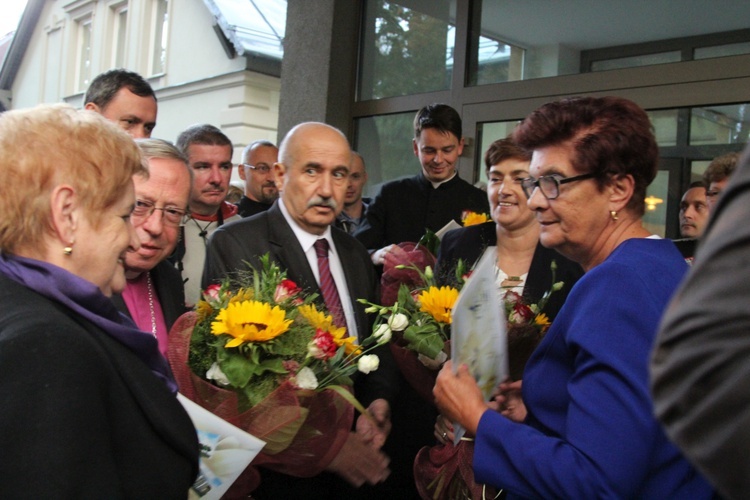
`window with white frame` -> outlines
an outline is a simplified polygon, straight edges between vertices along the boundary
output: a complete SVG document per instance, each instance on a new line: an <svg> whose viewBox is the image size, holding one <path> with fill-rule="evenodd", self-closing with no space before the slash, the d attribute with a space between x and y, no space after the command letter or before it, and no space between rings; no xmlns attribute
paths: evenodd
<svg viewBox="0 0 750 500"><path fill-rule="evenodd" d="M151 7L151 38L149 62L150 75L156 75L165 73L166 69L166 56L168 33L168 8L169 4L168 0L152 0Z"/></svg>
<svg viewBox="0 0 750 500"><path fill-rule="evenodd" d="M90 14L80 18L75 21L76 33L76 72L75 85L77 91L84 91L88 86L92 77L92 32L93 16Z"/></svg>
<svg viewBox="0 0 750 500"><path fill-rule="evenodd" d="M109 13L109 52L110 66L117 68L126 67L126 43L128 12L128 2L119 2L111 5L110 4Z"/></svg>

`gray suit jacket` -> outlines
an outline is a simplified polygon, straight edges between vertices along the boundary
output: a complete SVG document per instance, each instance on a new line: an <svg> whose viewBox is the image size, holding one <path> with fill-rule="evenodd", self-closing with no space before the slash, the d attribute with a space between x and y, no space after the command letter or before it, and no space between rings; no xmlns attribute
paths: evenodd
<svg viewBox="0 0 750 500"><path fill-rule="evenodd" d="M750 446L750 224L750 150L746 150L740 165L718 203L698 247L692 269L671 303L663 320L651 362L652 390L657 416L665 426L668 435L721 493L730 498L746 498L750 490L750 461L747 457Z"/></svg>
<svg viewBox="0 0 750 500"><path fill-rule="evenodd" d="M207 248L202 287L219 282L233 272L249 269L246 263L259 269L261 256L268 253L272 261L287 271L287 277L304 290L322 295L302 248L282 213L277 201L269 210L245 219L227 224L217 229L211 237ZM375 303L376 297L376 283L374 270L368 253L358 241L338 228L332 227L332 237L341 261L356 318L357 328L362 339L370 334L372 325L364 311L364 306L355 300L362 298ZM355 379L355 393L360 401L366 406L374 399L382 397L390 400L397 389L397 369L388 348L376 350L381 362L379 369L367 376Z"/></svg>

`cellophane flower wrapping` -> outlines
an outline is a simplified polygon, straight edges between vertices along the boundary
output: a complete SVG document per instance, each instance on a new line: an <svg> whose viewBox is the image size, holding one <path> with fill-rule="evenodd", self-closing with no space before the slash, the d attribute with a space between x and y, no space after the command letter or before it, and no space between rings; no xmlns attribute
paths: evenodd
<svg viewBox="0 0 750 500"><path fill-rule="evenodd" d="M197 317L196 312L188 312L179 318L171 330L168 357L181 393L204 408L268 443L250 466L263 466L282 473L300 477L310 477L318 474L328 466L343 445L352 426L354 411L352 406L338 394L333 391L317 391L300 389L288 382L284 382L259 403L247 410L241 412L238 395L235 391L218 387L193 373L188 365L190 339ZM248 492L259 485L259 477L256 471L248 470L243 478Z"/></svg>
<svg viewBox="0 0 750 500"><path fill-rule="evenodd" d="M168 358L181 392L197 404L264 441L266 445L251 465L260 465L284 474L300 477L315 476L325 469L339 452L351 431L355 408L365 411L351 392L353 372L376 370L380 360L368 352L380 343L373 337L365 339L361 345L356 345L356 338L348 336L345 327L338 327L325 309L316 304L317 294L304 293L268 255L260 257L260 267L234 273L221 284L208 286L193 312L185 313L174 325L169 337ZM247 495L257 483L258 475L249 470L244 479L250 478L242 493Z"/></svg>
<svg viewBox="0 0 750 500"><path fill-rule="evenodd" d="M476 483L473 471L473 462L474 442L462 439L456 447L452 443L422 448L417 454L414 464L414 471L417 489L422 499L442 500L469 499L475 500L494 499L498 491L493 487Z"/></svg>
<svg viewBox="0 0 750 500"><path fill-rule="evenodd" d="M406 242L394 246L386 255L383 268L383 274L381 278L381 305L386 306L392 305L397 301L399 288L403 284L412 289L421 287L425 284L420 272L425 270L429 266L433 268L436 260L434 255L424 246L416 243Z"/></svg>

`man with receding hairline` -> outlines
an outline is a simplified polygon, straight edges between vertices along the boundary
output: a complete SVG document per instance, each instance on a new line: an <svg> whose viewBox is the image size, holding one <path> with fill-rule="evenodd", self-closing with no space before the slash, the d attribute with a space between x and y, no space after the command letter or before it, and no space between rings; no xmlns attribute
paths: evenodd
<svg viewBox="0 0 750 500"><path fill-rule="evenodd" d="M343 314L339 326L346 326L348 335L363 339L371 335L371 325L358 299L374 300L376 285L374 271L366 249L351 236L332 226L343 206L351 159L351 151L347 140L339 130L321 123L303 123L293 128L281 143L280 162L274 165L280 197L269 210L217 229L209 241L203 278L203 287L221 280L230 273L247 268L245 261L259 269L261 256L269 253L271 260L287 271L287 277L307 292L324 297L320 282L324 269L318 267L319 245L323 244ZM380 450L390 430L390 399L396 388L396 368L387 346L376 349L381 363L379 369L366 375L355 374L354 393L376 419L377 425L360 415L355 428L324 473L312 478L297 478L264 470L261 486L253 494L253 498L300 498L314 493L316 498L340 498L342 494L350 498L354 491L348 484L358 488L365 483L376 484L386 479L389 473L388 459ZM332 307L325 297L325 302L330 311Z"/></svg>
<svg viewBox="0 0 750 500"><path fill-rule="evenodd" d="M269 141L254 141L243 150L242 161L238 168L239 177L245 182L244 194L237 205L241 217L248 217L269 209L278 196L273 167L278 160L278 148Z"/></svg>

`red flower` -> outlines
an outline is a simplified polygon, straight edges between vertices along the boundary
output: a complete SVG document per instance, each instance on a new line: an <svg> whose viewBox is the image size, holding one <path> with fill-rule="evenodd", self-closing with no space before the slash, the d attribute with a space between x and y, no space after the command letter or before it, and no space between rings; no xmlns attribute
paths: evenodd
<svg viewBox="0 0 750 500"><path fill-rule="evenodd" d="M277 287L274 294L274 300L276 303L280 303L292 298L301 292L301 290L296 283L290 280L286 279L281 281Z"/></svg>
<svg viewBox="0 0 750 500"><path fill-rule="evenodd" d="M525 324L533 320L535 315L528 305L522 304L520 301L513 304L512 311L509 315L508 319L511 323L516 324Z"/></svg>
<svg viewBox="0 0 750 500"><path fill-rule="evenodd" d="M336 353L338 347L330 333L321 329L317 329L309 350L310 354L317 359L326 360L332 358Z"/></svg>

